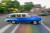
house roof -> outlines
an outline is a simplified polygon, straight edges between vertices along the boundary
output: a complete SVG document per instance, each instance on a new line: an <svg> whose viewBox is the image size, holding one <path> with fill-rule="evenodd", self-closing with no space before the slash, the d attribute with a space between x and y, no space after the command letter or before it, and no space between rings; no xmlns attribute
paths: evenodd
<svg viewBox="0 0 50 33"><path fill-rule="evenodd" d="M41 5L40 4L36 4L35 3L34 8L41 8Z"/></svg>

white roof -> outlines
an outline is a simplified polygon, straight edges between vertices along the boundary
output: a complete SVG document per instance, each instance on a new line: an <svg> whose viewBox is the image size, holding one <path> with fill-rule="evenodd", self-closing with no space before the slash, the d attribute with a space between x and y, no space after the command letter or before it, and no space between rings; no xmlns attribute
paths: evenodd
<svg viewBox="0 0 50 33"><path fill-rule="evenodd" d="M27 13L10 13L13 14L29 14Z"/></svg>

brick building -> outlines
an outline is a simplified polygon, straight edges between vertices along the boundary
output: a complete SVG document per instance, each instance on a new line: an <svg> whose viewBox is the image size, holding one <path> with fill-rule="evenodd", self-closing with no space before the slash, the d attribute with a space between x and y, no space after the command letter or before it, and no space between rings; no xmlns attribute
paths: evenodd
<svg viewBox="0 0 50 33"><path fill-rule="evenodd" d="M31 9L31 12L38 13L42 13L42 8L40 4L36 4L35 3L34 8Z"/></svg>

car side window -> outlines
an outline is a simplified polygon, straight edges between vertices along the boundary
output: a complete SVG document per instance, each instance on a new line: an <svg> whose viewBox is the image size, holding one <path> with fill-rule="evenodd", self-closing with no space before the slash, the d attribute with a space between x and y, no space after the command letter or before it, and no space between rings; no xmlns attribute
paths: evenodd
<svg viewBox="0 0 50 33"><path fill-rule="evenodd" d="M29 17L31 16L27 14L27 17Z"/></svg>
<svg viewBox="0 0 50 33"><path fill-rule="evenodd" d="M22 17L26 17L27 16L23 14Z"/></svg>
<svg viewBox="0 0 50 33"><path fill-rule="evenodd" d="M21 17L21 15L15 15L15 17Z"/></svg>

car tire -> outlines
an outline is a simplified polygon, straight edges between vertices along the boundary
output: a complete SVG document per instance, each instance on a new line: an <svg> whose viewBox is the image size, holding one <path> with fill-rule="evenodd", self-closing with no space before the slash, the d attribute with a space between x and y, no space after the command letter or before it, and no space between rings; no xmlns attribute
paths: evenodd
<svg viewBox="0 0 50 33"><path fill-rule="evenodd" d="M15 21L11 21L12 24L16 24L16 22Z"/></svg>
<svg viewBox="0 0 50 33"><path fill-rule="evenodd" d="M33 21L34 26L35 25L39 23L37 21Z"/></svg>

